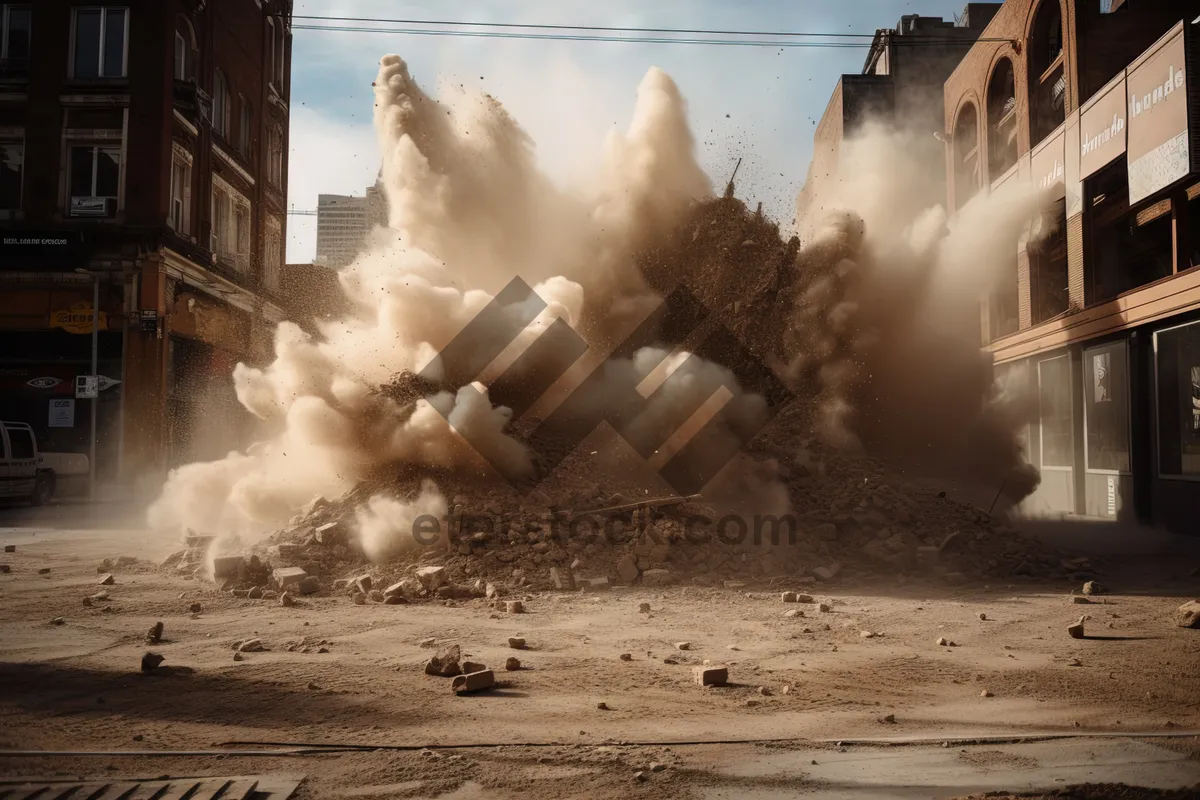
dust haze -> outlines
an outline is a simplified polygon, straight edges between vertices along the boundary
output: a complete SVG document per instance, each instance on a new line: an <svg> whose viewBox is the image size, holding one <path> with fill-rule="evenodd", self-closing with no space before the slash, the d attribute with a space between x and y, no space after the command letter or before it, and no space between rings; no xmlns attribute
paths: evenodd
<svg viewBox="0 0 1200 800"><path fill-rule="evenodd" d="M567 194L536 169L534 144L496 98L466 92L434 100L415 83L400 56L383 57L375 85L375 116L390 220L356 261L338 275L349 313L311 335L290 321L278 325L273 363L262 367L239 364L232 375L239 402L277 433L217 460L174 469L147 514L151 526L173 536L192 531L253 538L279 528L318 497L337 498L380 472L424 476L419 493L375 492L356 512L364 553L375 562L392 558L411 543L412 522L421 514L444 515L448 506L436 476L450 474L498 480L488 462L537 478L536 458L516 434L511 411L489 400L486 382L498 365L476 364L480 378L462 382L436 370L435 356L516 275L531 284L547 306L522 328L523 308L512 307L494 335L518 334L503 356L510 362L558 319L570 325L592 348L550 392L551 407L661 302L671 280L682 281L708 302L719 284L755 308L751 321L729 314L729 326L786 381L811 419L814 433L845 453L868 453L1004 485L1015 502L1038 483L1014 433L1025 422L1024 398L999 391L978 345L979 302L1015 257L1017 239L1044 202L1029 186L979 195L953 217L937 204L943 182L902 132L875 125L844 145L838 173L817 177L797 221L798 245L731 197L719 197L698 164L683 97L669 75L652 68L638 86L631 125L605 143L599 181L588 194ZM746 445L766 413L763 399L741 387L725 365L687 356L676 341L663 341L605 368L644 379L666 360L689 371L664 382L631 427L672 431L687 425L699 398L731 386L717 435ZM742 456L730 463L709 489L733 508L761 502L777 514L791 502L775 461ZM749 227L761 231L749 247L706 248L706 230ZM408 397L394 391L396 379L432 366L434 388ZM588 401L604 405L603 384Z"/></svg>

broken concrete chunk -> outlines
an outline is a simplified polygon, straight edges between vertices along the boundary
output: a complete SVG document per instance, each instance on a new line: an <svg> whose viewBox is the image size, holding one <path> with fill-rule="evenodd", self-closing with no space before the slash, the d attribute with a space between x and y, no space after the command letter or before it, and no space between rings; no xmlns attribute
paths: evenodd
<svg viewBox="0 0 1200 800"><path fill-rule="evenodd" d="M189 609L190 613L197 614L202 612L202 606L199 602L190 604Z"/></svg>
<svg viewBox="0 0 1200 800"><path fill-rule="evenodd" d="M320 581L318 577L314 575L309 575L300 580L297 586L301 594L313 594L319 592L321 587Z"/></svg>
<svg viewBox="0 0 1200 800"><path fill-rule="evenodd" d="M642 574L643 584L647 586L662 586L669 585L672 581L672 577L670 571L665 569L647 569Z"/></svg>
<svg viewBox="0 0 1200 800"><path fill-rule="evenodd" d="M840 571L842 565L838 562L834 562L826 566L819 567L813 570L813 575L819 579L825 581L832 580Z"/></svg>
<svg viewBox="0 0 1200 800"><path fill-rule="evenodd" d="M290 593L285 591L279 597L280 605L283 607L291 607L295 605L295 601L293 597Z"/></svg>
<svg viewBox="0 0 1200 800"><path fill-rule="evenodd" d="M629 653L623 653L618 657L623 661L632 661L632 655Z"/></svg>
<svg viewBox="0 0 1200 800"><path fill-rule="evenodd" d="M234 578L238 577L244 566L244 562L242 556L229 556L214 558L213 573L214 579Z"/></svg>
<svg viewBox="0 0 1200 800"><path fill-rule="evenodd" d="M272 584L274 588L281 591L285 590L293 584L298 584L309 576L303 568L297 567L284 567L282 568L276 568L272 573Z"/></svg>
<svg viewBox="0 0 1200 800"><path fill-rule="evenodd" d="M1085 638L1084 625L1087 615L1080 617L1076 623L1068 627L1067 631L1072 638L1081 639Z"/></svg>
<svg viewBox="0 0 1200 800"><path fill-rule="evenodd" d="M259 652L264 650L261 640L258 638L251 638L240 643L237 648L238 652Z"/></svg>
<svg viewBox="0 0 1200 800"><path fill-rule="evenodd" d="M357 577L354 582L359 591L369 595L373 587L373 581L371 575L362 575Z"/></svg>
<svg viewBox="0 0 1200 800"><path fill-rule="evenodd" d="M429 566L420 568L416 572L416 577L422 587L428 591L435 591L447 581L445 566Z"/></svg>
<svg viewBox="0 0 1200 800"><path fill-rule="evenodd" d="M784 591L786 592L782 592L781 597L782 602L787 603L797 603L797 593L789 591Z"/></svg>
<svg viewBox="0 0 1200 800"><path fill-rule="evenodd" d="M626 554L617 563L616 567L618 575L623 582L627 584L633 583L641 573L633 556Z"/></svg>
<svg viewBox="0 0 1200 800"><path fill-rule="evenodd" d="M475 692L492 688L495 684L494 673L490 670L483 670L455 677L452 686L453 692L458 693Z"/></svg>
<svg viewBox="0 0 1200 800"><path fill-rule="evenodd" d="M508 646L513 649L524 649L526 646L526 640L521 637L508 637Z"/></svg>
<svg viewBox="0 0 1200 800"><path fill-rule="evenodd" d="M157 621L148 631L146 637L147 644L158 644L161 640L164 628L164 623L161 621Z"/></svg>
<svg viewBox="0 0 1200 800"><path fill-rule="evenodd" d="M524 613L524 606L522 601L518 600L505 601L505 608L506 612L511 614Z"/></svg>
<svg viewBox="0 0 1200 800"><path fill-rule="evenodd" d="M1092 604L1092 601L1086 597L1079 595L1073 595L1071 599L1073 604Z"/></svg>
<svg viewBox="0 0 1200 800"><path fill-rule="evenodd" d="M150 672L156 669L165 659L162 655L150 652L146 652L141 659L141 670L144 672Z"/></svg>
<svg viewBox="0 0 1200 800"><path fill-rule="evenodd" d="M646 614L651 614L651 607L650 603L644 602L639 604L639 613Z"/></svg>
<svg viewBox="0 0 1200 800"><path fill-rule="evenodd" d="M461 670L460 662L461 656L461 649L459 645L451 645L440 650L427 662L424 669L425 674L444 677L452 677L460 674Z"/></svg>
<svg viewBox="0 0 1200 800"><path fill-rule="evenodd" d="M609 580L605 575L601 577L597 577L577 579L582 589L586 589L590 591L608 591L611 587Z"/></svg>
<svg viewBox="0 0 1200 800"><path fill-rule="evenodd" d="M1177 626L1188 628L1200 628L1200 602L1194 600L1183 604L1177 609L1175 618Z"/></svg>
<svg viewBox="0 0 1200 800"><path fill-rule="evenodd" d="M385 601L385 596L383 592L379 590L373 590L367 593L368 599L374 602L381 603Z"/></svg>
<svg viewBox="0 0 1200 800"><path fill-rule="evenodd" d="M576 588L576 583L573 575L570 569L566 567L552 567L550 570L551 579L554 584L556 589L574 591Z"/></svg>
<svg viewBox="0 0 1200 800"><path fill-rule="evenodd" d="M702 686L723 686L727 684L728 680L728 667L704 666L693 668L693 674L697 683Z"/></svg>
<svg viewBox="0 0 1200 800"><path fill-rule="evenodd" d="M521 661L515 657L507 657L505 665L505 669L508 671L518 671L521 667Z"/></svg>
<svg viewBox="0 0 1200 800"><path fill-rule="evenodd" d="M116 582L114 577L111 573L105 575L100 579L99 584L107 586L110 585L114 585Z"/></svg>
<svg viewBox="0 0 1200 800"><path fill-rule="evenodd" d="M361 592L355 591L352 596L352 602L357 605L365 605L367 601L367 596Z"/></svg>
<svg viewBox="0 0 1200 800"><path fill-rule="evenodd" d="M461 665L462 673L467 674L483 671L487 669L486 665L477 662L465 661Z"/></svg>
<svg viewBox="0 0 1200 800"><path fill-rule="evenodd" d="M314 535L317 541L324 545L329 546L341 544L346 538L344 530L338 522L331 522L320 526L315 529Z"/></svg>
<svg viewBox="0 0 1200 800"><path fill-rule="evenodd" d="M674 643L675 648L681 651L685 651L690 650L691 646L690 642L684 641Z"/></svg>
<svg viewBox="0 0 1200 800"><path fill-rule="evenodd" d="M5 553L12 553L16 552L16 545L5 545L4 550Z"/></svg>
<svg viewBox="0 0 1200 800"><path fill-rule="evenodd" d="M1097 595L1106 593L1107 589L1097 582L1095 581L1088 581L1084 583L1082 591L1084 595Z"/></svg>

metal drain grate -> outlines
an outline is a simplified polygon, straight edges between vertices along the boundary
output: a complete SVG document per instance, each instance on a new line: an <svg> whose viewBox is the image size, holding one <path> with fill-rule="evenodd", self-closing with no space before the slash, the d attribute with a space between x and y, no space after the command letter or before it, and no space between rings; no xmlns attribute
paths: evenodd
<svg viewBox="0 0 1200 800"><path fill-rule="evenodd" d="M72 780L36 778L0 781L0 800L288 800L299 786L303 778L292 776L232 776L228 777L194 777L147 780Z"/></svg>

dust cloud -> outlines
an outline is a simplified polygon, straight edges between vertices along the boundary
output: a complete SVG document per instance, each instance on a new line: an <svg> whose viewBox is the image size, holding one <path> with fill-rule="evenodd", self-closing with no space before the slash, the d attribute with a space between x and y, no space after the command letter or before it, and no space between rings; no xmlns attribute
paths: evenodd
<svg viewBox="0 0 1200 800"><path fill-rule="evenodd" d="M530 283L547 306L534 314L514 303L493 321L509 363L558 319L582 335L592 350L562 377L564 388L579 383L616 343L658 305L662 297L649 286L638 256L675 236L699 210L721 202L697 163L684 100L668 75L652 68L640 84L630 128L607 141L598 185L586 196L565 193L537 170L531 140L494 97L464 93L437 101L420 90L400 57L386 56L375 84L375 119L383 161L382 183L389 205L388 229L377 231L368 249L338 276L351 312L335 322L321 322L316 336L287 321L275 333L275 362L262 368L239 364L232 375L239 401L277 434L222 459L174 469L147 515L152 527L179 535L188 530L252 538L280 527L317 497L336 498L383 471L430 475L446 471L487 477L496 463L509 474L535 474L530 448L512 434L512 411L489 400L486 383L473 376L496 372L496 364L474 364L470 382L438 371L437 353L517 275ZM981 195L952 219L937 204L913 204L912 185L931 183L918 164L905 162L903 138L876 127L843 150L843 171L817 187L800 223L803 249L790 248L784 290L767 310L786 331L771 355L798 394L819 408L819 427L831 443L939 463L968 462L983 478L1013 478L1013 494L1028 492L1036 481L1017 444L1011 396L998 393L975 337L961 335L971 321L978 332L978 302L1015 251L1015 239L1041 202L1030 190ZM715 439L744 442L756 433L765 413L764 399L743 390L724 365L688 358L677 342L664 342L604 365L624 382L648 378L664 360L686 365L665 380L630 429L647 437L686 426L696 405L720 386L730 391ZM422 514L444 515L448 504L433 481L426 480L415 498L377 492L356 511L365 554L380 562L411 546L412 521ZM738 457L711 486L732 508L760 501L774 514L787 510L788 493L776 463ZM434 390L403 396L388 387L432 364ZM587 402L602 405L608 400L603 382Z"/></svg>

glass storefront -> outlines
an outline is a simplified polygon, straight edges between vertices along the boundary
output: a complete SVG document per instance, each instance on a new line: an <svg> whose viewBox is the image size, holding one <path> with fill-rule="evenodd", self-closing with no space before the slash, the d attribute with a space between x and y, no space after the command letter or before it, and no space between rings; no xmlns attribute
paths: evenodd
<svg viewBox="0 0 1200 800"><path fill-rule="evenodd" d="M1200 478L1200 321L1156 332L1154 336L1158 448L1159 457L1158 472L1161 477L1189 477Z"/></svg>
<svg viewBox="0 0 1200 800"><path fill-rule="evenodd" d="M1127 343L1123 340L1085 350L1083 356L1083 390L1086 443L1086 466L1089 471L1127 474L1131 471L1129 425L1128 354Z"/></svg>
<svg viewBox="0 0 1200 800"><path fill-rule="evenodd" d="M1070 356L1064 355L1038 362L1038 375L1041 467L1069 469L1073 467L1071 373Z"/></svg>

